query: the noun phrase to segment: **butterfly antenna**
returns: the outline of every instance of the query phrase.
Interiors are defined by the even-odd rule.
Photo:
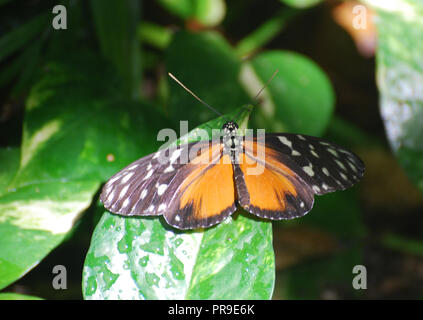
[[[201,99],[194,93],[189,89],[179,80],[171,73],[169,71],[168,75],[175,81],[183,88],[195,98],[204,105],[214,112],[220,116],[222,116],[222,114]]]
[[[258,102],[258,98],[262,92],[270,83],[279,71],[279,69],[276,69],[276,70],[266,83],[258,92],[256,95],[253,100],[256,102]]]
[[[270,83],[279,71],[279,69],[277,69],[269,79],[266,83],[258,92],[252,101],[253,103],[254,104],[258,102],[258,98],[263,91]],[[239,116],[242,111],[240,110],[237,115],[236,118]],[[248,107],[247,106],[243,106],[243,107],[248,109]]]

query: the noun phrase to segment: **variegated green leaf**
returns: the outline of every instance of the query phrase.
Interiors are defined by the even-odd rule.
[[[89,54],[82,60],[71,56],[68,60],[48,64],[44,74],[31,91],[26,105],[22,146],[20,152],[1,150],[0,157],[5,158],[0,171],[0,288],[4,287],[23,275],[35,266],[55,247],[63,240],[81,214],[92,203],[92,198],[104,180],[125,164],[155,149],[156,142],[154,113],[143,111],[143,106],[125,103],[126,108],[118,108],[123,103],[112,93],[116,90],[109,88],[115,80],[110,74],[98,70],[105,70],[102,64],[89,59]]]
[[[380,110],[390,144],[400,163],[404,168],[408,175],[419,188],[423,191],[423,97],[422,93],[423,87],[423,66],[422,62],[423,42],[423,3],[418,0],[401,0],[386,2],[368,0],[362,1],[374,9],[377,16],[376,25],[378,32],[378,46],[376,55],[377,69],[377,82],[381,97],[380,104]]]

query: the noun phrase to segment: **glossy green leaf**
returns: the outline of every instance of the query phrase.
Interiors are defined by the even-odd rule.
[[[194,2],[195,6],[194,15],[196,20],[200,22],[204,25],[209,27],[216,26],[221,23],[225,16],[226,12],[226,7],[225,0],[198,0]]]
[[[226,5],[224,0],[159,0],[159,3],[170,12],[179,17],[186,20],[190,19],[195,20],[205,26],[211,27],[220,24],[225,16],[226,12]]]
[[[380,110],[390,144],[400,163],[417,186],[423,191],[423,98],[422,94],[423,72],[422,58],[423,44],[421,40],[423,36],[423,2],[416,0],[398,0],[395,5],[390,6],[382,2],[368,0],[364,2],[372,7],[377,15],[376,25],[378,32],[378,45],[376,57],[377,67],[377,82],[380,93]]]
[[[24,55],[28,58],[27,59],[24,64],[25,66],[22,71],[19,78],[12,91],[12,96],[17,96],[22,93],[22,91],[29,88],[37,71],[39,64],[40,56],[44,39],[40,39],[40,40],[31,45],[26,51]]]
[[[64,61],[51,62],[42,77],[37,82],[28,98],[26,107],[22,147],[20,152],[3,150],[0,155],[6,158],[0,172],[2,190],[0,197],[0,288],[3,288],[30,270],[47,254],[62,241],[82,212],[91,204],[93,196],[103,181],[127,163],[156,149],[156,129],[154,112],[142,112],[148,106],[141,106],[118,100],[114,84],[116,80],[107,72],[102,64],[91,59],[87,52],[81,53],[81,57],[70,57]],[[5,170],[16,171],[12,176]]]
[[[0,148],[0,161],[1,165],[0,170],[0,195],[4,194],[8,185],[13,178],[17,171],[19,167],[19,163],[20,151],[18,148]]]
[[[124,82],[124,90],[128,97],[135,98],[139,98],[139,89],[141,78],[141,64],[139,44],[136,30],[139,21],[140,9],[139,1],[135,0],[123,0],[119,1],[109,0],[92,0],[90,3],[92,7],[94,21],[101,50],[103,54],[114,66]]]
[[[419,239],[411,239],[398,234],[390,233],[386,233],[388,234],[383,235],[381,239],[381,243],[386,247],[390,249],[409,254],[419,256],[423,256],[423,240]]]
[[[171,40],[172,34],[171,30],[157,24],[146,22],[142,22],[137,28],[137,32],[138,36],[142,43],[147,43],[151,45],[160,49],[166,49],[169,44]]]
[[[278,132],[289,132],[313,135],[321,135],[331,119],[334,107],[334,93],[330,81],[323,71],[311,60],[297,53],[282,51],[268,51],[258,55],[243,66],[243,82],[252,97],[263,87],[275,72],[280,70],[267,87],[260,95],[262,102],[255,119],[256,126]]]
[[[85,262],[83,280],[83,291],[86,299],[269,299],[272,295],[274,279],[274,257],[272,243],[272,230],[270,222],[259,221],[239,211],[219,225],[205,230],[182,232],[168,226],[161,217],[123,217],[106,212],[97,226],[93,235],[91,245]],[[213,128],[220,128],[223,119],[217,119],[206,124]],[[236,120],[243,124],[249,112],[245,111]],[[189,135],[188,141],[197,140],[194,129]],[[239,114],[242,109],[236,109],[233,114]]]
[[[251,33],[245,37],[237,44],[236,51],[239,57],[247,57],[264,46],[265,44],[269,42],[281,32],[284,28],[289,20],[298,13],[298,10],[292,9],[286,9],[279,12],[274,16],[267,20],[255,30]]]
[[[48,27],[48,22],[49,22],[47,14],[42,14],[33,18],[27,22],[12,30],[7,33],[0,38],[0,61],[21,48],[30,41],[42,32],[46,28]]]
[[[239,79],[241,64],[235,53],[226,41],[219,34],[212,32],[195,33],[183,32],[175,34],[166,53],[166,61],[167,71],[171,72],[198,96],[221,113],[225,113],[251,101],[240,84]],[[191,128],[192,128],[217,116],[206,107],[201,104],[169,77],[169,104],[167,108],[172,119],[178,120],[188,120]]]
[[[307,8],[315,5],[323,1],[321,0],[279,0],[282,2],[290,6],[297,8]]]
[[[37,297],[23,294],[15,293],[0,293],[0,300],[44,300],[41,298]]]

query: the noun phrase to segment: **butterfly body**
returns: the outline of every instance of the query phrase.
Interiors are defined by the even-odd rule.
[[[217,224],[232,214],[239,205],[249,212],[259,217],[272,220],[291,219],[305,215],[313,206],[314,196],[348,188],[362,177],[364,170],[364,164],[358,157],[348,150],[322,139],[309,136],[283,133],[273,133],[262,135],[239,136],[238,125],[232,121],[227,121],[222,128],[222,136],[216,139],[191,143],[159,151],[138,160],[111,177],[103,188],[100,198],[106,208],[111,212],[124,215],[163,215],[167,223],[178,229],[206,228]]]
[[[223,140],[223,154],[225,154],[229,155],[233,163],[237,161],[239,156],[240,151],[240,147],[241,147],[238,135],[238,126],[235,122],[231,121],[228,122],[227,122],[223,125],[222,129],[224,133],[222,140]]]

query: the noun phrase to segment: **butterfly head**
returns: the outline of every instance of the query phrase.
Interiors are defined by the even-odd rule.
[[[231,136],[235,136],[237,131],[238,127],[237,123],[233,121],[228,121],[223,125],[222,130],[223,130],[225,135]]]

